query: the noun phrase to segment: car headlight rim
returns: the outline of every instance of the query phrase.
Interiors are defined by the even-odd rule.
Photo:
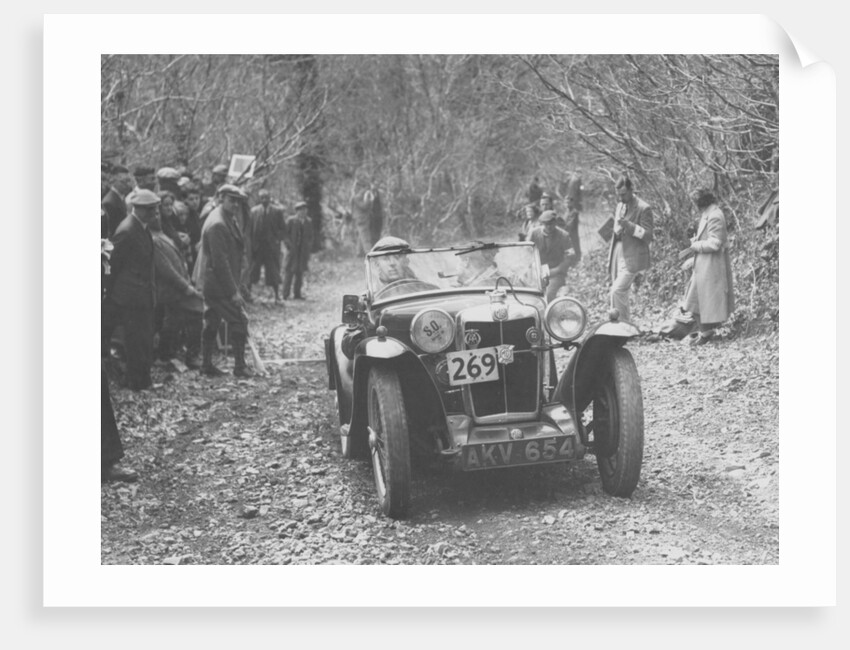
[[[421,350],[430,354],[440,353],[452,345],[455,335],[455,321],[445,310],[437,308],[426,308],[417,313],[411,321],[410,330],[411,341]],[[443,327],[438,337],[430,337],[425,334],[425,329],[435,322]]]
[[[551,302],[546,308],[544,314],[544,323],[546,330],[551,337],[561,342],[568,342],[573,341],[580,337],[585,330],[587,323],[587,317],[585,308],[578,300],[568,297],[560,297]],[[566,333],[560,328],[554,325],[556,319],[565,313],[564,306],[568,307],[568,311],[577,315],[579,324],[573,331]]]

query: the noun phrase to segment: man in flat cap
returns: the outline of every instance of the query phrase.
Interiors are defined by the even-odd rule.
[[[538,219],[540,225],[531,231],[529,238],[538,248],[540,255],[541,263],[549,266],[549,282],[546,292],[546,299],[549,303],[556,297],[559,289],[564,286],[567,271],[575,262],[575,251],[569,234],[564,230],[556,225],[556,216],[554,210],[545,210]]]
[[[139,190],[145,189],[153,192],[157,192],[157,181],[154,168],[146,165],[138,165],[133,170],[133,177],[135,184],[135,188],[126,195],[125,200],[128,211],[132,208],[134,198]]]
[[[281,244],[283,238],[285,225],[282,209],[272,203],[270,192],[264,188],[258,192],[259,204],[251,208],[251,224],[253,247],[253,259],[250,280],[251,284],[259,282],[261,269],[264,269],[266,285],[274,289],[275,302],[279,302],[280,266]]]
[[[223,164],[216,164],[211,171],[211,181],[208,183],[204,183],[201,189],[202,201],[207,201],[215,197],[220,187],[227,183],[228,167]]]
[[[120,165],[115,165],[110,169],[108,190],[102,197],[101,205],[107,214],[108,230],[107,238],[112,236],[120,223],[126,218],[128,210],[125,198],[133,188],[133,183],[128,169]]]
[[[608,268],[611,279],[610,301],[611,307],[619,311],[619,319],[630,321],[629,295],[630,288],[638,274],[650,268],[650,245],[653,235],[653,215],[650,206],[634,194],[632,180],[625,175],[618,179],[615,185],[618,201],[615,211],[613,231],[609,247]]]
[[[233,374],[239,377],[248,377],[253,374],[247,369],[244,356],[248,330],[248,322],[245,304],[240,288],[246,242],[239,225],[240,215],[247,197],[241,189],[233,185],[225,184],[219,188],[220,203],[210,214],[203,227],[201,254],[197,263],[202,265],[203,281],[202,291],[204,299],[204,323],[202,339],[202,351],[203,355],[202,372],[208,376],[220,376],[224,373],[214,365],[212,360],[219,326],[222,320],[227,322],[233,341],[235,362]]]
[[[103,334],[105,346],[109,343],[114,327],[120,324],[124,330],[125,356],[127,371],[127,386],[134,391],[151,387],[150,369],[152,364],[153,326],[155,295],[154,264],[154,248],[149,227],[156,218],[160,199],[154,192],[142,189],[138,191],[133,199],[132,212],[119,224],[111,240],[114,246],[110,259],[110,274],[107,278]]]
[[[296,214],[286,220],[285,235],[285,242],[287,253],[284,281],[283,296],[284,300],[288,299],[294,278],[294,298],[298,300],[305,299],[302,293],[303,273],[307,270],[312,247],[313,233],[313,226],[307,214],[307,204],[302,201],[295,205]]]
[[[168,191],[175,195],[176,199],[182,196],[182,194],[179,186],[180,174],[175,168],[169,167],[162,167],[156,171],[156,177],[159,191]]]

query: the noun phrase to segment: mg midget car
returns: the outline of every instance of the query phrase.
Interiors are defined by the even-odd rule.
[[[623,346],[640,332],[634,325],[619,320],[615,309],[603,321],[588,326],[585,308],[575,299],[561,296],[546,304],[544,293],[549,270],[540,264],[538,251],[531,242],[477,243],[459,247],[415,249],[398,239],[399,244],[366,255],[366,293],[343,296],[342,321],[324,341],[330,391],[336,391],[342,455],[347,458],[371,458],[378,499],[383,513],[393,519],[407,516],[410,504],[411,464],[431,457],[442,459],[463,471],[494,470],[513,466],[581,460],[588,452],[595,456],[604,490],[613,496],[630,497],[639,481],[643,449],[643,406],[639,375],[631,353]],[[569,354],[565,371],[558,376],[554,353],[561,348]]]

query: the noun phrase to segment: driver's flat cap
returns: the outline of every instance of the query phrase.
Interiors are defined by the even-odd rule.
[[[555,220],[556,216],[555,212],[552,210],[547,210],[542,213],[538,219],[539,223],[546,223],[551,222]]]
[[[387,236],[382,238],[374,244],[370,252],[398,250],[410,250],[410,245],[406,240],[392,236]]]

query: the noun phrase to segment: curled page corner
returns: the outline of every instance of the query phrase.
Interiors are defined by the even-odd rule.
[[[785,42],[780,46],[780,50],[797,59],[800,63],[800,67],[804,69],[814,64],[824,62],[824,60],[816,55],[799,37],[796,37],[780,23],[774,19],[768,18],[773,21],[778,30],[783,34]]]
[[[800,40],[786,31],[797,56],[800,62],[802,68],[806,68],[813,64],[823,62],[823,60],[816,55]]]

